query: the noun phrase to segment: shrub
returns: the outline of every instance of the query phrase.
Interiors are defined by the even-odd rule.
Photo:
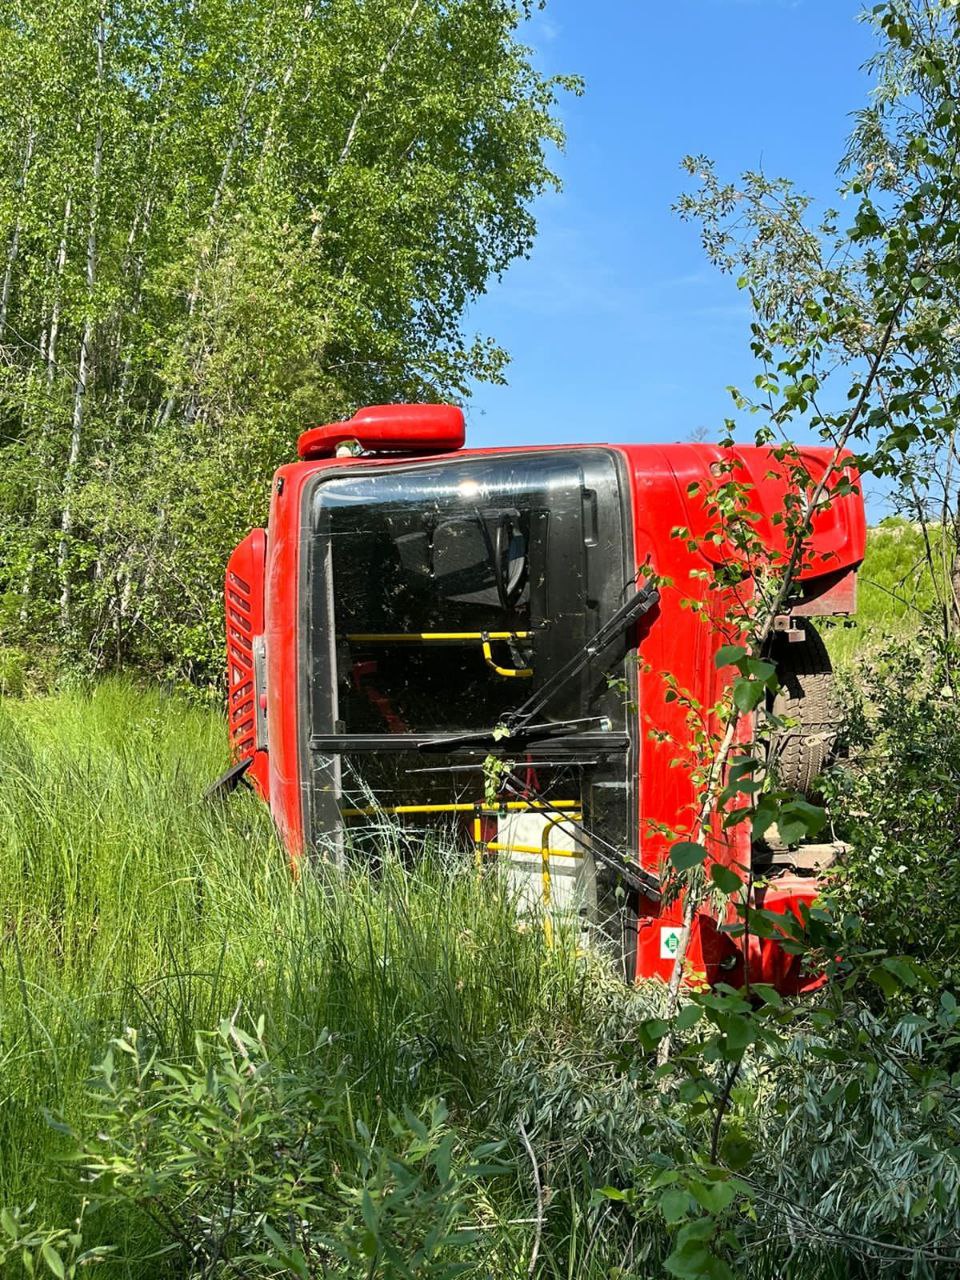
[[[26,653],[19,648],[7,646],[0,648],[0,695],[7,697],[22,697],[26,689],[29,663]]]
[[[469,1151],[448,1123],[447,1108],[432,1098],[417,1112],[385,1113],[375,1133],[351,1116],[348,1081],[330,1060],[328,1035],[295,1073],[277,1066],[268,1052],[261,1023],[252,1034],[228,1019],[211,1035],[198,1035],[194,1058],[177,1064],[143,1053],[135,1030],[115,1039],[96,1072],[99,1088],[91,1116],[98,1132],[79,1158],[102,1208],[134,1206],[155,1222],[181,1276],[227,1277],[388,1275],[396,1280],[447,1280],[486,1250],[492,1238],[477,1229],[473,1183],[504,1171],[490,1161],[497,1149],[487,1143]]]
[[[849,760],[832,772],[827,789],[838,832],[852,847],[834,879],[832,895],[840,909],[853,912],[862,917],[865,940],[894,952],[913,955],[925,961],[947,985],[959,979],[960,920],[956,908],[960,885],[960,649],[921,636],[892,642],[862,664],[857,685],[846,684]]]

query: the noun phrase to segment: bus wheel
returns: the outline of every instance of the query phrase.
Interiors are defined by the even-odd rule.
[[[771,660],[776,663],[781,690],[772,701],[773,714],[791,719],[792,726],[775,731],[770,746],[770,759],[781,787],[809,797],[816,793],[815,781],[830,761],[834,744],[840,728],[840,716],[835,697],[832,665],[825,645],[820,635],[809,621],[804,621],[804,641],[791,643],[782,632],[775,635],[771,650]]]

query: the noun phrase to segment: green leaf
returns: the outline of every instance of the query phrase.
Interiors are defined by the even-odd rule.
[[[65,1276],[65,1267],[60,1255],[48,1240],[41,1245],[41,1256],[52,1274],[60,1280],[64,1280]]]
[[[747,655],[747,650],[743,646],[735,645],[724,645],[718,649],[714,659],[715,665],[718,669],[730,665],[738,665]]]
[[[364,1222],[372,1235],[376,1238],[379,1228],[379,1220],[374,1203],[369,1190],[364,1187],[361,1198],[361,1212]]]
[[[766,696],[767,689],[765,682],[743,678],[739,678],[734,682],[733,691],[733,698],[734,704],[742,713],[748,713],[756,709]]]
[[[693,1243],[705,1243],[712,1239],[716,1229],[716,1225],[712,1219],[707,1217],[701,1217],[687,1224],[681,1228],[677,1235],[677,1244],[681,1248]]]
[[[735,1191],[728,1181],[720,1180],[712,1182],[703,1182],[697,1181],[691,1184],[691,1190],[700,1205],[709,1213],[717,1215],[723,1212],[732,1202],[735,1197]]]
[[[795,846],[806,834],[806,827],[802,822],[792,821],[787,818],[781,818],[778,824],[778,831],[781,841],[787,846]]]
[[[780,836],[785,844],[792,845],[807,836],[813,836],[819,833],[826,821],[826,810],[801,799],[795,799],[783,804],[776,819]]]
[[[606,1199],[617,1202],[627,1202],[631,1197],[628,1192],[622,1190],[611,1185],[607,1185],[596,1189],[596,1194]]]
[[[710,877],[714,884],[725,894],[732,894],[740,890],[743,886],[743,882],[736,872],[730,868],[717,864],[713,864],[710,869]]]
[[[738,1171],[746,1167],[752,1159],[754,1154],[754,1145],[741,1134],[733,1133],[723,1139],[720,1148],[720,1154],[724,1164],[734,1171]]]
[[[707,1275],[712,1253],[707,1247],[701,1244],[693,1244],[675,1249],[664,1262],[665,1269],[680,1280],[702,1280]]]
[[[675,1026],[678,1030],[685,1031],[691,1029],[699,1022],[703,1014],[702,1009],[697,1005],[692,1003],[684,1006],[677,1015],[675,1019]]]
[[[717,1020],[719,1028],[724,1035],[726,1043],[726,1049],[731,1055],[739,1056],[756,1039],[756,1027],[752,1018],[735,1016],[725,1017]]]
[[[917,969],[911,961],[904,957],[886,957],[881,962],[882,967],[897,978],[904,986],[912,989],[919,985],[919,979]]]
[[[784,811],[804,821],[809,834],[814,835],[818,833],[826,823],[827,814],[825,809],[800,798],[788,802],[784,807]]]
[[[684,1280],[734,1280],[733,1274],[724,1262],[710,1249],[708,1243],[714,1234],[715,1224],[711,1218],[702,1218],[681,1227],[677,1234],[676,1246],[664,1263],[667,1272]]]
[[[671,1187],[664,1192],[659,1201],[659,1208],[667,1224],[674,1225],[687,1217],[691,1207],[691,1197],[687,1192],[679,1188]]]
[[[760,763],[754,756],[745,756],[735,760],[729,767],[728,774],[730,781],[738,781],[753,774],[760,768]]]
[[[708,856],[708,852],[703,845],[695,842],[679,842],[672,847],[669,856],[671,864],[678,871],[685,871],[702,864]]]
[[[871,969],[868,976],[881,990],[887,998],[893,998],[901,989],[901,983],[895,976],[882,966],[878,965]]]
[[[657,1045],[669,1031],[670,1027],[668,1022],[660,1018],[651,1018],[643,1021],[638,1028],[640,1038],[645,1048],[651,1049]]]
[[[748,658],[744,664],[744,673],[764,683],[768,688],[777,686],[777,669],[775,665],[766,661],[756,658]]]

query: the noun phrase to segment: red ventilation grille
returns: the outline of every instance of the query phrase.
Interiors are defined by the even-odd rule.
[[[263,631],[263,573],[266,539],[263,529],[256,529],[235,549],[228,562],[225,585],[225,615],[226,621],[229,731],[233,757],[238,760],[253,756],[256,749],[256,703],[254,673],[253,639]]]

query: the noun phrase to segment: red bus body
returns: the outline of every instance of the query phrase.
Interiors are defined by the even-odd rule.
[[[747,446],[728,450],[705,444],[625,444],[481,450],[462,449],[462,415],[444,406],[393,406],[360,412],[352,422],[314,429],[301,438],[302,460],[279,468],[274,478],[267,531],[256,529],[233,551],[226,578],[230,734],[235,760],[250,760],[248,775],[270,808],[292,860],[311,852],[311,837],[305,828],[309,783],[304,764],[304,724],[310,674],[304,659],[309,621],[303,598],[310,497],[331,477],[405,474],[405,469],[473,459],[522,459],[525,466],[587,452],[608,456],[621,479],[626,560],[635,572],[646,563],[673,583],[662,587],[658,607],[631,636],[628,772],[633,801],[625,853],[655,878],[661,876],[671,841],[666,831],[690,831],[697,800],[697,788],[683,757],[690,730],[683,701],[669,697],[664,672],[708,709],[720,699],[733,671],[717,668],[714,657],[725,636],[689,605],[697,600],[708,614],[724,609],[720,593],[708,589],[709,570],[732,549],[703,537],[709,531],[701,494],[716,486],[718,469],[735,462],[738,476],[750,484],[757,531],[766,546],[783,551],[783,525],[775,518],[783,511],[787,482],[769,450]],[[865,519],[862,499],[855,488],[818,513],[802,573],[803,596],[792,611],[801,615],[853,612],[856,573],[865,551]],[[627,976],[669,978],[682,900],[666,904],[640,894],[635,901],[636,940]],[[696,922],[689,957],[692,970],[710,982],[742,980],[744,968],[738,945],[705,910]],[[749,976],[791,993],[812,985],[793,958],[770,942],[752,941]],[[757,900],[772,910],[796,913],[816,896],[816,880],[785,872],[756,894]],[[748,824],[740,823],[711,854],[743,874],[752,857]],[[828,465],[830,451],[812,447],[801,452],[814,484]],[[336,456],[351,447],[391,451]],[[483,831],[489,842],[489,814]]]

